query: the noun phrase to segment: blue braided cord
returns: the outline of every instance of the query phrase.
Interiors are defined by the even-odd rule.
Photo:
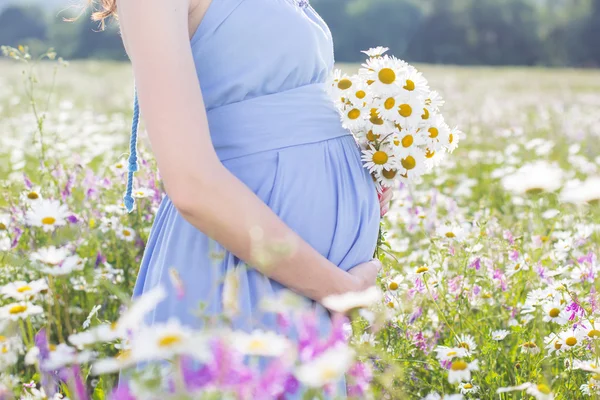
[[[133,187],[133,177],[135,172],[138,171],[137,148],[137,144],[139,120],[139,105],[137,92],[134,88],[134,100],[132,124],[130,142],[130,153],[128,163],[128,176],[127,180],[126,193],[123,199],[127,212],[132,212],[134,205],[134,199],[132,195]]]

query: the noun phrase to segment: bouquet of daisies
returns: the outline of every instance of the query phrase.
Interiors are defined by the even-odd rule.
[[[438,93],[430,90],[428,82],[416,68],[403,61],[392,56],[384,55],[388,48],[378,47],[363,52],[369,56],[356,75],[348,76],[340,70],[334,70],[327,88],[341,116],[343,125],[352,132],[362,149],[362,159],[366,168],[370,171],[380,192],[385,187],[393,187],[399,182],[412,182],[439,163],[446,152],[452,152],[457,146],[460,133],[456,128],[452,129],[448,126],[440,112],[443,101]]]

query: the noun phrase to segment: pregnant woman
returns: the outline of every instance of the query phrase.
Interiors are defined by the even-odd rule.
[[[374,284],[380,263],[371,259],[376,245],[381,209],[386,210],[389,195],[383,196],[380,204],[373,180],[361,164],[359,148],[350,133],[342,127],[336,110],[324,90],[324,83],[334,64],[331,32],[312,7],[301,0],[103,0],[104,11],[96,15],[99,19],[118,13],[124,45],[132,62],[141,112],[167,193],[156,215],[133,295],[138,296],[160,284],[167,288],[167,298],[147,317],[150,324],[176,318],[193,328],[203,324],[195,312],[202,303],[206,315],[222,314],[224,278],[237,268],[237,313],[232,320],[235,329],[278,329],[274,317],[261,311],[260,302],[286,287],[314,301],[319,308],[322,327],[326,330],[331,318],[319,304],[327,295],[363,290]],[[177,290],[170,282],[171,269],[176,270],[185,290]]]

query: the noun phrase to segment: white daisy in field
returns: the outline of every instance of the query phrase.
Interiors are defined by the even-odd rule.
[[[506,330],[496,330],[492,332],[491,333],[492,339],[496,341],[501,341],[505,339],[508,335],[510,332]]]
[[[388,290],[393,291],[399,291],[397,290],[403,291],[408,289],[408,285],[405,282],[405,278],[404,274],[397,274],[390,279],[386,281],[386,286]]]
[[[7,231],[10,224],[11,218],[10,214],[8,214],[2,213],[4,214],[0,214],[0,232],[5,231]]]
[[[62,204],[57,200],[41,200],[41,201],[33,205],[26,215],[26,223],[31,226],[42,227],[44,231],[48,232],[52,231],[57,227],[66,225],[66,219],[68,216],[68,210],[66,206]]]
[[[563,170],[557,164],[550,164],[544,161],[536,161],[536,162],[525,164],[514,173],[506,176],[502,180],[502,184],[505,190],[518,194],[549,192],[555,191],[561,187],[564,176]]]
[[[463,348],[467,351],[467,355],[471,355],[476,352],[475,350],[477,349],[477,345],[473,336],[465,334],[462,334],[464,335],[460,335],[457,339],[458,345],[458,347]]]
[[[259,330],[255,330],[250,333],[248,333],[241,331],[232,332],[230,338],[234,348],[239,352],[246,355],[278,357],[292,349],[291,345],[288,339],[273,332]]]
[[[140,187],[138,188],[137,188],[133,191],[132,196],[136,198],[146,198],[154,196],[155,192],[154,190],[149,188],[144,187]]]
[[[390,170],[394,169],[395,165],[395,159],[393,155],[393,151],[388,147],[382,145],[378,150],[373,146],[369,146],[369,148],[362,151],[362,159],[366,168],[372,173],[376,173],[381,174],[384,169]]]
[[[82,271],[85,265],[85,260],[76,255],[72,255],[64,259],[60,264],[56,265],[49,265],[40,267],[40,271],[52,275],[67,275],[75,271]]]
[[[584,330],[585,336],[591,340],[600,340],[600,324],[598,324],[594,321],[595,322],[584,321],[582,327],[581,325],[580,329]]]
[[[455,358],[463,358],[467,356],[469,352],[465,348],[461,347],[455,347],[437,346],[434,350],[437,354],[436,358],[440,361],[449,361]]]
[[[600,374],[600,360],[597,359],[593,360],[579,360],[575,359],[573,365],[573,369],[575,370],[580,369],[584,371]]]
[[[549,355],[555,354],[553,353],[559,354],[563,351],[564,343],[562,339],[557,335],[553,333],[544,338],[545,348],[548,352]]]
[[[122,338],[125,336],[126,332],[119,330],[117,324],[101,324],[79,333],[71,334],[68,338],[69,342],[79,349],[92,344],[111,342]]]
[[[583,384],[580,386],[580,390],[583,395],[590,396],[590,397],[594,395],[600,394],[600,380],[596,380],[592,378],[591,377],[587,384]]]
[[[24,319],[34,315],[38,315],[43,313],[43,308],[28,302],[20,302],[6,305],[0,308],[0,319],[10,320],[15,321],[20,319]]]
[[[396,166],[401,174],[400,173],[399,177],[402,181],[407,182],[413,181],[420,177],[426,170],[426,160],[424,151],[419,148],[414,147],[406,156],[400,159]]]
[[[21,200],[26,203],[31,205],[35,204],[43,199],[41,188],[37,187],[32,187],[34,188],[28,189],[26,190],[21,193]]]
[[[49,353],[49,357],[40,364],[41,370],[50,371],[57,370],[65,366],[73,364],[80,364],[89,362],[93,358],[93,353],[89,351],[83,351],[79,352],[74,348],[63,343],[57,345],[55,349]]]
[[[178,320],[171,319],[165,323],[157,324],[150,326],[144,326],[135,333],[134,338],[131,343],[131,351],[133,356],[137,359],[146,361],[168,359],[176,355],[186,354],[198,359],[207,360],[210,356],[208,349],[208,343],[203,340],[190,329],[180,324]]]
[[[539,354],[541,350],[540,349],[537,345],[534,340],[530,340],[530,341],[525,342],[520,345],[522,354],[523,353],[530,354],[536,355],[534,354]]]
[[[462,394],[476,393],[480,390],[479,386],[473,384],[472,380],[471,382],[461,382],[459,385],[460,390]]]
[[[509,277],[515,276],[514,275],[523,271],[528,271],[530,268],[529,264],[526,262],[524,257],[520,256],[517,260],[513,261],[509,261],[509,262],[506,267],[506,275]]]
[[[131,349],[122,349],[116,357],[101,359],[94,362],[91,369],[91,375],[101,375],[113,373],[117,372],[135,365],[137,363],[144,360],[136,358],[132,353]]]
[[[386,119],[381,116],[376,107],[370,108],[368,118],[366,122],[366,126],[368,131],[372,131],[374,135],[388,135],[396,130],[393,122]]]
[[[450,224],[444,224],[439,226],[436,230],[437,236],[448,239],[460,242],[465,239],[466,233],[462,227],[457,224],[452,223]]]
[[[329,383],[335,382],[345,374],[351,366],[354,360],[354,351],[346,345],[339,345],[326,351],[313,360],[303,364],[297,368],[294,374],[297,379],[303,384],[309,387],[315,388],[319,388]]]
[[[383,169],[380,174],[376,174],[376,176],[382,187],[391,188],[398,186],[398,181],[396,178],[398,174],[398,169]]]
[[[590,177],[583,182],[579,181],[569,181],[562,190],[560,196],[560,201],[576,204],[592,204],[600,201],[600,177]]]
[[[10,297],[16,300],[25,300],[30,299],[39,293],[48,290],[48,285],[44,279],[40,279],[38,280],[29,282],[21,281],[12,282],[2,287],[0,291],[4,296]]]
[[[364,67],[359,70],[359,75],[365,78],[375,92],[385,94],[397,94],[401,89],[400,84],[405,84],[404,76],[407,74],[407,64],[403,61],[393,57],[386,56],[368,59],[362,66]]]
[[[0,251],[8,251],[12,248],[12,243],[10,237],[3,232],[0,232]]]
[[[471,381],[471,371],[475,371],[479,369],[478,360],[475,360],[469,363],[465,361],[461,360],[456,360],[452,362],[452,363],[448,372],[448,380],[450,384],[452,384]]]
[[[362,292],[349,292],[337,295],[331,295],[324,298],[322,304],[329,309],[338,312],[343,313],[356,308],[366,308],[378,303],[382,300],[382,294],[378,288],[373,286]]]
[[[554,398],[551,389],[547,385],[543,384],[535,384],[529,382],[518,386],[501,388],[497,389],[497,393],[502,393],[514,391],[526,391],[526,393],[532,396],[537,400],[553,400]]]
[[[111,171],[117,175],[120,175],[128,171],[128,162],[125,160],[120,160],[110,166]]]
[[[564,325],[568,323],[569,319],[569,315],[564,309],[564,305],[559,301],[554,301],[544,304],[542,307],[544,318],[543,316],[543,321],[548,322],[552,322],[556,323],[560,325]]]
[[[584,343],[585,332],[580,329],[569,329],[569,330],[562,332],[558,335],[560,340],[564,343],[561,349],[563,351],[574,349],[582,346]]]
[[[116,235],[118,238],[127,242],[132,242],[136,239],[136,234],[134,230],[128,227],[122,226],[117,226],[116,229]]]
[[[383,56],[389,49],[390,48],[380,46],[373,48],[371,48],[368,50],[360,51],[365,54],[371,58],[377,58]]]
[[[429,118],[423,128],[423,132],[426,140],[426,146],[433,151],[438,151],[442,146],[442,141],[447,141],[447,139],[443,139],[448,137],[450,133],[450,127],[446,123],[443,116],[440,114],[435,114]]]

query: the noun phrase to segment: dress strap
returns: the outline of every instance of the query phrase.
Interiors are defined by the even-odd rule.
[[[128,172],[126,190],[125,196],[123,198],[125,207],[128,212],[133,211],[134,203],[134,199],[132,194],[133,190],[133,179],[134,173],[138,171],[137,142],[138,137],[139,117],[140,112],[137,91],[134,86],[134,97],[133,112],[131,133],[130,140],[130,151],[128,163]]]

